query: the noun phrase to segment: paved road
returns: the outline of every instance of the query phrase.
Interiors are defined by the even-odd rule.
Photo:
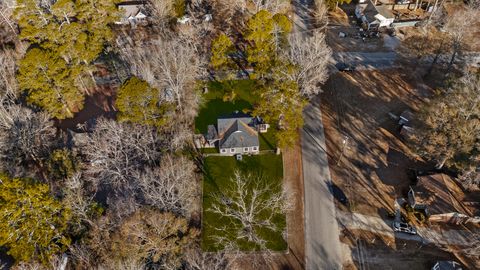
[[[333,197],[329,191],[328,184],[331,181],[325,144],[325,140],[320,107],[320,99],[316,99],[304,109],[304,118],[305,124],[301,135],[302,139],[302,150],[303,170],[305,194],[305,248],[306,270],[318,270],[322,269],[335,270],[342,268],[341,251],[341,244],[339,238],[339,229],[335,214],[335,206],[333,201]],[[303,31],[304,34],[309,34],[307,30],[312,23],[311,8],[313,4],[313,0],[294,0],[295,15],[294,19],[295,31]]]
[[[304,116],[305,124],[302,133],[302,147],[303,169],[305,192],[305,220],[306,266],[306,270],[326,269],[333,270],[342,269],[342,253],[341,244],[339,238],[339,228],[336,217],[336,211],[332,195],[329,190],[329,184],[331,180],[328,164],[328,159],[326,151],[324,131],[322,121],[319,98],[311,102],[304,111]]]
[[[396,67],[397,53],[393,52],[337,52],[333,54],[333,63],[343,62],[354,65],[358,69],[382,69]]]

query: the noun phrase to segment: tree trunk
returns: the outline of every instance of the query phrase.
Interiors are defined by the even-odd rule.
[[[437,169],[442,169],[446,162],[448,158],[446,157],[443,158],[437,163],[435,167]]]
[[[428,69],[426,74],[423,77],[425,78],[430,75],[433,70],[433,69],[437,62],[440,54],[440,51],[436,53],[435,57],[431,63]]]
[[[446,74],[449,74],[454,63],[456,55],[457,55],[457,49],[454,49],[453,53],[447,68]]]

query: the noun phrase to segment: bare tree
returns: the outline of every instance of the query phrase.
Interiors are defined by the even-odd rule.
[[[150,128],[137,125],[133,125],[125,123],[120,123],[110,120],[100,119],[93,133],[90,135],[87,143],[82,150],[90,164],[86,168],[86,173],[95,184],[103,183],[111,185],[115,190],[130,189],[130,182],[133,178],[133,174],[138,170],[142,170],[145,166],[158,164],[163,149],[167,149],[169,144],[162,144],[156,131]]]
[[[84,228],[84,224],[91,226],[94,222],[92,218],[90,213],[92,204],[94,200],[95,193],[88,194],[81,173],[76,173],[71,177],[66,179],[63,187],[64,195],[62,202],[72,211],[72,215],[79,221],[72,225],[72,229],[80,230]]]
[[[242,175],[238,170],[231,179],[230,186],[226,188],[221,192],[209,195],[213,198],[212,205],[206,211],[229,220],[221,226],[213,229],[222,232],[211,238],[220,246],[229,249],[237,249],[238,241],[246,241],[254,244],[266,251],[267,240],[258,232],[267,230],[278,233],[284,233],[283,229],[274,220],[284,214],[291,208],[288,192],[282,190],[266,183],[260,176],[256,177],[251,175]]]
[[[474,25],[480,22],[480,10],[477,6],[473,5],[466,5],[464,9],[460,9],[456,10],[453,14],[449,14],[443,17],[443,30],[449,34],[451,38],[452,44],[452,55],[448,65],[447,72],[450,71],[454,63],[456,57],[462,50],[466,45],[466,38],[470,36],[474,39],[467,41],[470,45],[480,42],[480,40],[478,36],[478,32],[472,36],[470,35],[472,31],[474,32],[476,31]]]
[[[195,114],[198,106],[198,98],[195,89],[195,83],[201,73],[201,65],[200,58],[196,51],[194,43],[177,37],[168,40],[159,39],[150,41],[147,43],[134,45],[123,40],[119,45],[122,56],[131,66],[131,70],[133,74],[145,80],[151,85],[159,89],[163,89],[165,93],[165,98],[176,103],[181,120],[186,119],[190,121]]]
[[[297,70],[292,75],[286,74],[299,84],[301,94],[306,97],[312,97],[320,92],[320,84],[324,82],[327,78],[328,72],[327,67],[331,57],[331,50],[325,42],[325,35],[320,32],[315,32],[310,36],[295,34],[290,34],[290,48],[287,53],[287,56],[292,63],[297,66]]]
[[[15,97],[17,93],[18,86],[15,77],[15,72],[16,72],[15,68],[16,54],[14,50],[10,49],[6,49],[4,50],[0,50],[0,95],[3,95],[11,97]]]
[[[7,102],[0,107],[0,160],[1,158],[0,168],[14,176],[25,176],[25,171],[22,165],[30,166],[39,165],[41,166],[48,156],[55,143],[55,129],[47,114],[43,113],[35,113],[30,109]]]
[[[203,252],[200,246],[193,246],[185,252],[186,270],[202,270],[206,269],[213,270],[225,270],[230,269],[232,264],[236,259],[238,254],[234,253],[228,254],[228,255],[224,252]]]
[[[316,20],[316,23],[320,25],[321,26],[326,26],[328,22],[328,6],[326,5],[325,0],[316,0],[314,1],[315,7],[313,15]]]
[[[1,30],[3,26],[7,28],[7,30],[3,30],[6,32],[8,31],[10,36],[15,36],[17,32],[16,29],[15,24],[12,18],[13,11],[15,10],[16,4],[16,0],[2,0],[2,2],[0,2],[0,30]],[[1,34],[3,31],[0,31],[0,36]],[[0,38],[0,44],[2,40]]]
[[[137,178],[139,183],[140,189],[146,203],[164,211],[172,212],[179,215],[188,216],[191,212],[196,203],[195,200],[198,196],[198,191],[199,187],[194,174],[195,165],[192,161],[184,157],[177,157],[170,155],[164,155],[162,159],[160,166],[153,169],[148,169],[142,173],[140,172]]]
[[[172,16],[173,12],[173,1],[159,0],[150,0],[152,1],[148,1],[149,9],[151,12],[152,10],[154,16],[150,16],[154,18],[156,24],[160,26],[165,26],[171,16]]]

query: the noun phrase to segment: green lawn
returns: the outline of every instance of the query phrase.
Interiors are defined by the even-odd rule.
[[[236,111],[252,110],[256,97],[251,93],[255,86],[255,82],[252,80],[232,80],[234,81],[216,82],[209,82],[208,85],[209,92],[203,95],[204,102],[200,108],[199,113],[195,120],[195,133],[205,134],[208,129],[208,125],[216,124],[218,117],[228,115]],[[259,134],[260,146],[260,150],[276,150],[276,145],[275,132],[274,128],[270,128],[268,133],[263,134]],[[223,100],[224,95],[232,90],[233,89],[236,94],[236,98],[232,102]]]
[[[203,215],[202,238],[202,246],[205,251],[214,251],[222,249],[222,247],[216,246],[214,241],[210,238],[220,232],[214,229],[221,225],[230,223],[229,219],[220,216],[207,211],[212,204],[212,199],[210,195],[228,188],[229,181],[237,169],[244,173],[260,174],[265,181],[273,186],[278,192],[281,188],[283,173],[282,159],[281,155],[267,154],[268,155],[247,156],[243,156],[243,161],[238,161],[233,157],[209,157],[205,159],[205,174],[203,184]],[[281,251],[286,250],[287,246],[280,233],[273,231],[263,230],[259,232],[263,239],[267,240],[267,248],[274,251]],[[251,243],[244,241],[238,243],[241,249],[245,251],[257,250],[259,248]],[[286,225],[286,218],[283,214],[274,219],[284,229]]]

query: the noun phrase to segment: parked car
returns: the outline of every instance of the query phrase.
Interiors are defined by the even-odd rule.
[[[396,1],[396,4],[409,4],[412,2],[409,0],[400,0]]]
[[[335,65],[338,70],[344,72],[351,72],[355,71],[355,66],[348,64],[344,62],[340,63],[338,63]]]
[[[399,222],[395,221],[394,223],[393,221],[392,227],[395,232],[401,232],[410,234],[415,235],[417,234],[417,232],[415,228],[407,223]]]

